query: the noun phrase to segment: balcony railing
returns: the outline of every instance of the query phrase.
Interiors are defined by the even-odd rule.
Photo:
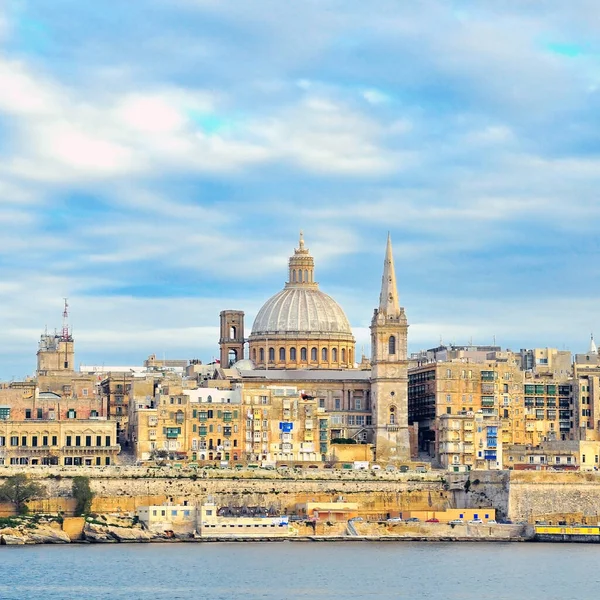
[[[112,454],[115,453],[119,453],[121,449],[121,446],[117,444],[118,445],[106,446],[64,446],[60,449],[63,454],[69,454],[73,455],[76,454],[91,455],[101,453],[105,454],[108,453]]]

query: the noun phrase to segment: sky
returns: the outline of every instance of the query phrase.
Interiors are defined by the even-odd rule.
[[[357,354],[369,352],[369,322],[378,301],[387,232],[392,236],[400,297],[409,319],[409,351],[433,347],[441,343],[496,344],[513,349],[549,346],[583,353],[591,332],[600,331],[597,306],[600,293],[600,13],[596,0],[501,1],[282,0],[153,0],[85,2],[78,0],[1,0],[0,5],[0,279],[0,380],[18,379],[33,373],[40,333],[61,327],[63,298],[68,298],[78,364],[140,365],[147,356],[209,360],[218,355],[219,312],[224,309],[245,310],[247,335],[260,305],[283,287],[300,228],[314,257],[321,289],[335,298],[347,314],[357,340]]]

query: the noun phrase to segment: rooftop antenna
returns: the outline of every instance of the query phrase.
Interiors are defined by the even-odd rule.
[[[61,337],[62,341],[69,341],[70,337],[69,333],[68,318],[68,307],[69,307],[68,303],[67,298],[64,298],[63,322],[62,323],[62,333]]]

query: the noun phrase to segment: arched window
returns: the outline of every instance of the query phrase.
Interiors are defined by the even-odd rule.
[[[294,347],[290,349],[290,360],[292,361],[296,361],[297,357],[296,347],[295,349]]]
[[[261,363],[264,363],[264,349],[260,347],[259,352],[260,359],[259,359]]]
[[[286,352],[285,351],[285,347],[284,349],[283,347],[279,349],[279,360],[281,361],[285,361],[285,356]]]
[[[305,270],[304,273],[304,282],[308,282],[308,270]]]
[[[254,348],[252,352],[252,358],[255,363],[256,361],[256,349]]]
[[[297,273],[295,269],[294,269],[292,273],[293,275],[293,282],[295,283],[297,280]]]
[[[393,405],[391,408],[390,406],[389,417],[389,424],[393,425],[396,423],[395,408]]]
[[[344,363],[346,362],[346,352],[345,348],[342,348],[341,353],[341,362]]]
[[[332,362],[337,362],[337,348],[333,348],[331,352],[331,356]]]
[[[327,348],[322,348],[321,357],[322,355],[322,361],[327,361],[328,357],[327,359],[328,355]]]
[[[307,360],[307,348],[303,347],[301,349],[301,361],[306,362]]]
[[[230,339],[232,340],[236,339],[236,328],[235,326],[231,326],[230,329]]]
[[[269,362],[274,362],[275,358],[275,351],[273,347],[269,348]]]
[[[212,403],[212,396],[210,395],[208,395],[207,400],[208,403]]]
[[[348,352],[348,361],[351,365],[353,361],[353,356],[352,349],[349,349]]]
[[[393,335],[389,337],[388,346],[388,352],[391,356],[392,355],[396,354],[396,339]]]
[[[316,361],[317,359],[317,349],[318,348],[314,347],[312,348],[311,349],[311,361]]]

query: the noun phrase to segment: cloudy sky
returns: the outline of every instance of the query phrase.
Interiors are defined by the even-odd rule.
[[[245,310],[248,334],[257,309],[285,283],[287,260],[303,228],[321,287],[341,304],[353,325],[359,348],[368,352],[368,324],[378,298],[386,235],[392,234],[401,299],[410,320],[410,350],[446,343],[497,343],[510,348],[545,346],[585,351],[590,332],[598,328],[600,187],[600,13],[597,0],[504,1],[282,0],[153,0],[85,2],[78,0],[1,0],[0,5],[0,326],[0,379],[32,374],[40,332],[60,327],[63,297],[69,297],[78,364],[140,364],[148,355],[209,360],[217,354],[219,310],[229,308]]]

